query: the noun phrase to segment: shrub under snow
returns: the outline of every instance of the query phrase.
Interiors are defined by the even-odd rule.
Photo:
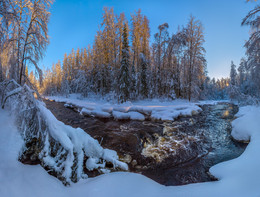
[[[0,95],[2,95],[2,107],[8,107],[15,116],[17,126],[25,142],[24,150],[21,157],[30,155],[30,160],[39,160],[42,166],[49,170],[49,172],[55,175],[66,184],[77,181],[82,178],[86,178],[87,176],[84,172],[84,166],[87,170],[91,171],[96,169],[103,173],[110,171],[106,167],[107,162],[112,163],[114,168],[119,168],[125,170],[129,169],[128,168],[127,164],[119,161],[117,154],[115,151],[102,148],[98,142],[80,128],[76,129],[66,125],[56,119],[52,113],[46,108],[44,103],[34,98],[33,91],[26,85],[20,86],[13,80],[0,83]]]

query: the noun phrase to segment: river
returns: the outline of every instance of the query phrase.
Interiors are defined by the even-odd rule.
[[[210,181],[217,180],[209,174],[209,168],[217,163],[235,158],[242,154],[247,145],[233,141],[230,134],[232,129],[231,122],[238,110],[238,106],[228,103],[221,103],[214,105],[205,105],[201,106],[202,112],[191,117],[181,117],[172,122],[134,121],[116,121],[112,119],[98,119],[81,115],[74,109],[65,108],[63,103],[56,102],[45,100],[46,106],[50,109],[57,119],[73,127],[80,127],[93,137],[99,141],[104,148],[108,148],[117,151],[121,160],[128,163],[129,167],[129,171],[142,174],[164,185],[181,185],[191,183]],[[90,172],[85,171],[90,177],[98,175],[100,172]]]

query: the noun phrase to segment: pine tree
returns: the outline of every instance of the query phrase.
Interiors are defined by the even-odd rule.
[[[240,64],[240,65],[237,70],[238,70],[238,84],[241,91],[244,92],[244,88],[245,74],[245,68],[246,60],[243,58],[242,57]]]
[[[237,86],[235,85],[237,85],[236,81],[237,73],[235,63],[234,65],[233,61],[231,61],[230,79],[229,90],[229,94],[231,99],[233,99],[237,96],[238,96]]]
[[[147,98],[148,97],[148,93],[147,78],[147,66],[148,68],[146,57],[145,58],[144,54],[140,54],[140,62],[139,60],[140,64],[141,71],[140,78],[140,92],[143,98]]]
[[[119,81],[120,82],[119,93],[119,101],[123,103],[124,102],[126,102],[129,98],[130,94],[129,90],[130,84],[130,80],[129,71],[130,63],[129,58],[130,60],[129,54],[129,50],[127,28],[126,23],[124,26],[123,40],[122,55],[122,56]]]
[[[131,92],[130,90],[131,94],[131,99],[135,99],[136,97],[137,92],[136,87],[136,80],[137,82],[136,77],[136,73],[134,64],[132,64],[131,67],[131,84],[130,88],[131,86]]]
[[[235,63],[234,65],[233,61],[231,61],[231,65],[230,76],[230,85],[235,86],[236,85],[236,81],[237,73]]]

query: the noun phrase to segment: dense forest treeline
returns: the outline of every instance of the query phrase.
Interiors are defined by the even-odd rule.
[[[42,91],[45,94],[53,94],[60,93],[64,94],[73,93],[81,93],[86,96],[90,92],[103,95],[107,94],[111,94],[120,101],[125,101],[130,99],[143,98],[165,97],[172,98],[203,98],[202,93],[206,76],[206,63],[205,56],[203,27],[200,21],[191,16],[187,24],[171,35],[168,30],[169,26],[167,23],[158,26],[158,31],[154,36],[154,42],[150,44],[150,31],[148,18],[139,10],[130,16],[132,20],[128,21],[123,13],[116,15],[113,9],[105,6],[100,30],[96,34],[94,43],[92,47],[82,49],[72,50],[70,54],[65,54],[62,62],[60,61],[52,66],[52,70],[45,70],[44,85]]]

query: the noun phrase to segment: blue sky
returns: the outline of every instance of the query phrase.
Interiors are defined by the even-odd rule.
[[[72,48],[81,48],[93,43],[95,35],[102,20],[102,10],[104,6],[114,7],[114,11],[118,14],[124,12],[129,20],[131,14],[136,10],[141,9],[143,14],[147,16],[150,22],[151,34],[151,39],[156,32],[158,25],[166,22],[170,25],[169,33],[175,32],[179,25],[186,25],[188,19],[191,14],[201,21],[204,27],[205,37],[205,44],[208,73],[209,76],[219,78],[229,76],[230,63],[232,59],[237,66],[245,52],[243,46],[248,37],[249,27],[241,27],[242,19],[257,3],[246,3],[246,0],[157,0],[159,1],[151,0],[91,0],[56,0],[51,9],[52,14],[50,19],[49,28],[50,44],[47,49],[46,54],[40,64],[50,68],[52,63],[56,63],[58,59],[62,60],[65,52],[69,53]]]

